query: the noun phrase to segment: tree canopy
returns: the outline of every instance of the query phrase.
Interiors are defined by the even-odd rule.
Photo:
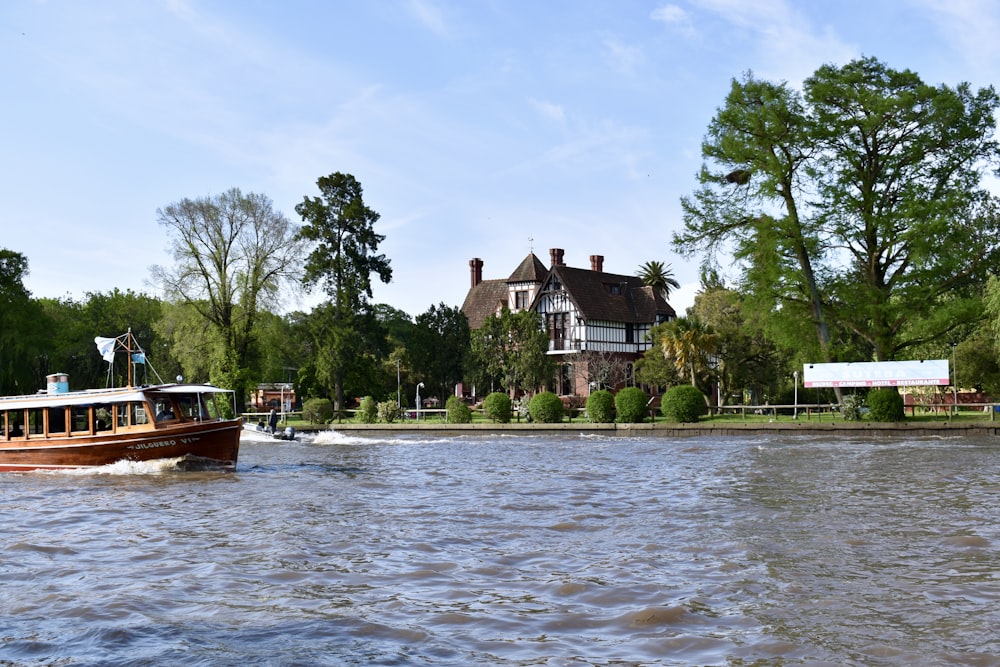
[[[168,297],[188,305],[213,327],[219,341],[219,348],[213,356],[212,381],[236,390],[240,408],[251,378],[256,342],[256,326],[260,309],[277,304],[282,287],[291,285],[297,277],[301,247],[296,226],[274,208],[270,199],[260,194],[244,194],[236,187],[220,195],[196,199],[184,199],[157,211],[159,223],[168,231],[175,265],[171,268],[152,267],[153,275]]]
[[[678,289],[680,284],[676,279],[670,265],[656,260],[652,260],[644,263],[640,266],[637,275],[642,281],[645,286],[652,287],[663,295],[664,299],[668,299],[672,289]]]
[[[528,310],[522,310],[515,313],[504,307],[501,312],[488,317],[480,328],[472,332],[471,345],[473,380],[485,394],[488,387],[491,392],[498,384],[510,392],[521,390],[533,391],[550,383],[554,376],[554,363],[547,353],[549,341],[538,313]]]
[[[377,233],[374,227],[380,216],[364,203],[362,186],[352,175],[338,172],[317,179],[321,197],[307,197],[294,208],[304,221],[300,236],[314,245],[306,260],[302,282],[307,287],[321,286],[330,300],[324,312],[322,325],[312,328],[316,335],[317,350],[322,352],[323,363],[317,365],[320,381],[327,381],[332,388],[335,408],[338,412],[344,408],[344,379],[365,357],[360,351],[365,339],[357,334],[373,329],[369,325],[375,321],[369,302],[372,297],[372,274],[376,275],[383,283],[388,283],[392,276],[391,264],[384,254],[378,254],[378,247],[385,237]]]
[[[724,104],[711,123],[702,149],[706,162],[699,176],[700,189],[683,200],[685,227],[673,240],[686,256],[706,250],[709,263],[730,251],[742,267],[742,283],[751,303],[777,319],[806,316],[813,323],[820,354],[828,360],[838,355],[838,340],[858,343],[851,356],[888,361],[912,346],[947,338],[955,328],[976,318],[981,285],[1000,256],[1000,217],[981,180],[997,164],[1000,151],[993,137],[998,99],[992,87],[973,92],[967,84],[930,86],[909,70],[897,71],[870,57],[839,67],[826,65],[805,81],[801,95],[787,85],[757,80],[750,74],[734,82]]]
[[[38,362],[45,348],[43,333],[45,329],[38,307],[23,283],[28,274],[28,260],[23,254],[0,247],[0,391],[6,394],[30,393],[41,387],[44,372],[38,373]]]
[[[442,303],[437,306],[432,306],[424,313],[417,316],[410,347],[410,356],[413,373],[419,378],[423,378],[429,388],[439,392],[439,396],[443,401],[452,391],[454,386],[464,379],[470,344],[470,330],[467,318],[459,308],[450,307]]]

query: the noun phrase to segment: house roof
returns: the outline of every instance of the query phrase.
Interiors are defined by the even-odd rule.
[[[565,266],[556,266],[551,269],[550,278],[546,282],[547,289],[553,277],[557,278],[584,320],[595,320],[615,322],[650,323],[657,321],[657,315],[675,317],[675,312],[662,296],[652,288],[643,285],[641,278]],[[536,297],[536,302],[543,295],[541,290]]]
[[[507,280],[508,283],[519,282],[526,282],[541,283],[545,278],[549,271],[533,252],[528,254]]]
[[[509,296],[508,284],[513,283],[542,283],[549,271],[534,253],[529,253],[508,279],[483,280],[468,292],[461,309],[466,316],[472,329],[479,329],[486,319],[500,310],[502,306],[508,304]]]
[[[461,309],[467,318],[471,329],[477,329],[481,327],[486,319],[497,312],[502,306],[507,304],[508,298],[508,292],[507,281],[502,279],[484,280],[470,290],[467,294]]]
[[[549,269],[533,253],[529,253],[508,279],[483,280],[468,292],[461,309],[466,316],[472,329],[479,329],[486,319],[508,304],[510,283],[536,283],[544,285],[536,294],[531,309],[535,310],[539,300],[553,279],[557,278],[582,317],[587,320],[642,324],[675,317],[676,313],[660,292],[643,285],[640,277],[608,273],[558,264]]]

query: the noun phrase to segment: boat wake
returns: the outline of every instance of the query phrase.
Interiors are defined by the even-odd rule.
[[[121,460],[114,463],[102,466],[56,470],[38,471],[51,474],[82,476],[122,476],[161,475],[179,472],[213,470],[223,470],[218,462],[187,456],[167,458],[144,461]]]

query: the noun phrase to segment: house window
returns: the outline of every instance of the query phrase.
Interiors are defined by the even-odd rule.
[[[632,323],[625,323],[625,339],[627,343],[634,343],[635,339],[634,324]]]
[[[564,342],[566,337],[567,321],[567,313],[551,313],[547,316],[548,320],[548,327],[552,350],[560,350],[564,349]]]
[[[573,367],[569,364],[564,364],[560,366],[560,380],[558,389],[560,394],[567,395],[575,393],[571,379],[572,377],[571,371]]]
[[[607,284],[608,290],[610,295],[621,295],[622,291],[621,290],[621,285],[616,283],[616,284]]]
[[[515,309],[518,310],[526,309],[528,306],[528,291],[515,291]]]

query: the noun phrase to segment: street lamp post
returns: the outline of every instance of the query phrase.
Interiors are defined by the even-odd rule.
[[[420,418],[421,404],[420,389],[424,387],[424,383],[421,382],[417,384],[416,393],[416,419],[418,422]]]
[[[797,396],[798,384],[798,378],[799,374],[797,369],[793,372],[794,384],[794,396],[793,419],[797,420],[797,416],[798,400]]]
[[[956,357],[957,342],[952,342],[953,357],[952,362],[952,375],[953,397],[953,407],[952,411],[953,415],[957,415],[958,402],[957,395],[957,355]]]

